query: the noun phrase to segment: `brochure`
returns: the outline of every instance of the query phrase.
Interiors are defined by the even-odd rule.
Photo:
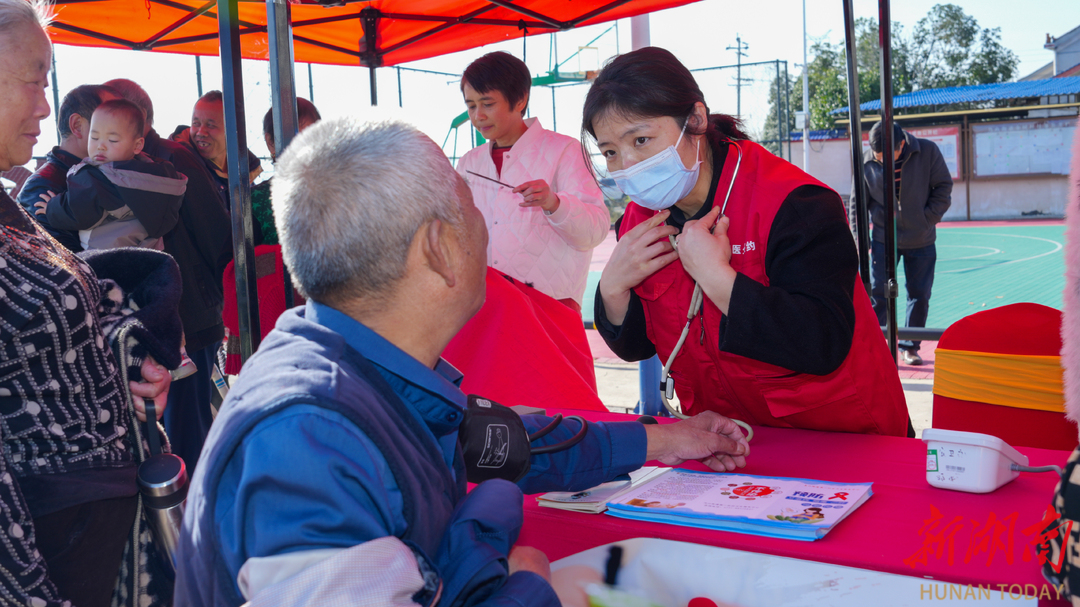
[[[732,473],[701,472],[681,469],[663,469],[665,471],[609,500],[607,514],[617,517],[810,541],[821,538],[872,495],[872,483],[836,483],[819,480],[756,476]]]
[[[626,492],[671,469],[652,466],[648,466],[629,473],[629,477],[625,477],[579,492],[549,492],[537,497],[539,506],[589,513],[600,513],[607,509],[607,503]]]

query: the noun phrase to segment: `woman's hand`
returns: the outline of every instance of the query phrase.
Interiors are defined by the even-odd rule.
[[[716,206],[700,220],[687,221],[681,235],[677,237],[678,253],[683,266],[691,277],[701,285],[704,292],[723,314],[727,314],[732,290],[737,273],[730,265],[732,249],[727,233],[730,222],[729,218],[723,216],[717,221],[720,211]],[[715,222],[715,227],[709,232]]]
[[[629,303],[631,289],[679,257],[670,244],[668,236],[678,233],[677,228],[664,224],[671,211],[664,210],[633,228],[620,238],[602,274],[599,287],[609,322],[617,326],[623,323]]]
[[[523,202],[519,203],[519,207],[526,208],[539,206],[549,214],[554,213],[559,207],[560,201],[557,195],[551,191],[549,184],[544,180],[534,180],[523,183],[512,190],[515,193],[520,193],[523,197]]]
[[[172,381],[170,373],[152,358],[148,357],[141,367],[142,382],[130,381],[130,387],[138,420],[142,423],[146,421],[145,399],[152,399],[155,404],[155,410],[157,421],[162,418],[166,405],[169,387]]]

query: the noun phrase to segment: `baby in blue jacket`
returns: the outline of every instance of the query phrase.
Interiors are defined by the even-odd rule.
[[[83,249],[107,249],[132,246],[163,250],[162,237],[175,227],[187,180],[169,162],[155,160],[141,153],[145,119],[142,109],[128,101],[119,99],[107,101],[98,106],[92,115],[90,128],[89,157],[70,169],[67,176],[68,191],[57,196],[50,192],[37,205],[36,215],[46,215],[51,225],[61,230],[78,230]]]

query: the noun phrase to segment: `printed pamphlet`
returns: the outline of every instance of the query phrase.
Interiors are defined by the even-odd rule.
[[[609,500],[607,513],[616,517],[811,541],[822,537],[872,495],[872,483],[837,483],[817,480],[759,476],[731,473],[702,472],[667,468],[663,472]]]

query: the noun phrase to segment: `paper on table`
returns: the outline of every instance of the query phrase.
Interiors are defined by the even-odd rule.
[[[537,497],[539,506],[591,513],[601,513],[607,509],[607,503],[628,491],[673,469],[653,466],[647,466],[629,473],[629,479],[625,479],[608,482],[580,492],[549,492]]]

